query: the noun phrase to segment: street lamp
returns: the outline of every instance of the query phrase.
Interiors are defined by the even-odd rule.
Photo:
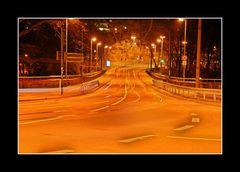
[[[67,60],[68,46],[68,20],[73,20],[73,18],[66,18],[66,57],[65,61],[66,59],[65,72],[65,76],[67,79]]]
[[[160,55],[160,50],[159,48],[158,55],[158,65],[159,67]],[[163,41],[161,39],[157,39],[157,43],[161,43]]]
[[[165,36],[160,36],[161,40],[161,59],[163,59],[163,44]]]
[[[184,28],[184,41],[182,43],[184,46],[183,63],[182,62],[183,67],[183,82],[185,80],[185,76],[186,64],[187,57],[186,56],[186,43],[187,45],[186,36],[187,24],[187,20],[185,19],[180,19],[178,20],[182,22],[183,20],[185,25]]]
[[[96,41],[96,38],[94,36],[91,40],[91,50],[90,63],[90,70],[91,68],[91,67],[93,63],[92,50],[92,42]]]
[[[155,55],[156,57],[156,45],[152,43],[151,45],[153,49],[154,47],[154,55],[153,59],[155,60],[156,59]],[[156,63],[155,64],[156,66]],[[152,66],[151,65],[151,67],[152,67]]]
[[[99,53],[98,46],[101,46],[101,42],[99,42],[98,44],[97,42],[96,49],[96,60],[98,63],[99,56],[98,53],[99,55],[98,51]],[[97,66],[96,67],[97,69]]]

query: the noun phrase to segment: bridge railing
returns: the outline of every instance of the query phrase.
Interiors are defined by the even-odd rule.
[[[161,80],[166,82],[178,85],[183,86],[195,87],[196,82],[196,78],[184,78],[184,79],[181,77],[170,77],[166,75],[164,75],[157,73],[151,72],[147,70],[146,71],[147,73],[155,79],[157,80]],[[204,78],[200,78],[200,88],[206,88],[217,89],[221,89],[222,85],[222,80],[220,79],[214,79]]]
[[[217,102],[221,102],[222,98],[222,96],[221,89],[214,89],[202,88],[198,88],[183,86],[173,84],[158,80],[153,80],[153,85],[157,87],[173,94],[188,98],[200,100],[206,101]]]

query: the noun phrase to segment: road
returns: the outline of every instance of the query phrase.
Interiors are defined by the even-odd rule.
[[[134,153],[138,154],[153,153],[174,153],[213,153],[219,154],[222,152],[221,129],[222,118],[221,105],[213,105],[175,97],[153,87],[151,78],[144,72],[144,68],[140,67],[118,67],[108,70],[103,76],[99,78],[100,83],[107,80],[106,84],[99,89],[89,94],[77,96],[31,101],[19,101],[19,113],[18,117],[19,123],[18,127],[19,153],[107,153]],[[43,92],[42,95],[47,94]]]

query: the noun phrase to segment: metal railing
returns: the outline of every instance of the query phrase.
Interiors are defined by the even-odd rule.
[[[157,80],[153,80],[153,85],[159,88],[176,95],[182,96],[188,98],[200,100],[216,102],[221,102],[222,96],[221,90],[219,89],[212,89],[202,88],[198,88],[183,86],[176,85],[172,84]]]
[[[170,76],[170,77],[167,75],[163,75],[158,73],[154,73],[149,71],[146,71],[147,73],[155,79],[164,81],[170,83],[178,85],[183,86],[195,87],[196,82],[196,78],[185,78],[184,81],[182,77],[174,77]],[[200,88],[206,88],[217,89],[221,89],[222,87],[222,79],[218,79],[200,78]]]

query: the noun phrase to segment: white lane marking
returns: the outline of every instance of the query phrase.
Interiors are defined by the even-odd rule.
[[[199,123],[200,122],[200,118],[198,117],[193,117],[192,120],[193,123]]]
[[[92,103],[95,104],[99,104],[109,102],[107,99],[106,101],[96,102]]]
[[[125,84],[125,92],[123,97],[120,97],[122,98],[118,101],[111,104],[111,105],[115,105],[121,103],[127,96],[127,89]]]
[[[118,142],[125,143],[130,143],[135,141],[140,140],[151,137],[158,136],[156,135],[144,135],[146,136],[141,136],[127,139],[121,140]]]
[[[26,122],[21,122],[19,123],[20,125],[25,124],[30,124],[35,123],[48,121],[55,120],[62,118],[64,116],[58,116],[56,117],[50,118],[37,120],[33,120]]]
[[[47,152],[45,153],[73,153],[74,151],[70,149],[61,149],[63,150],[59,150]]]
[[[139,97],[137,99],[132,102],[138,102],[140,99],[140,95],[134,90],[133,89],[134,93]]]
[[[179,131],[189,129],[195,126],[193,125],[187,125],[177,128],[173,129],[176,131]]]
[[[187,137],[173,136],[165,136],[168,138],[184,139],[197,140],[213,141],[221,141],[221,139],[210,138],[206,138],[194,137]]]
[[[106,98],[111,97],[111,95],[108,95],[103,98]]]
[[[106,106],[92,110],[89,111],[94,112],[105,109],[111,106]]]
[[[105,90],[109,88],[112,84],[112,81],[111,83],[107,84],[105,88],[102,90]]]

